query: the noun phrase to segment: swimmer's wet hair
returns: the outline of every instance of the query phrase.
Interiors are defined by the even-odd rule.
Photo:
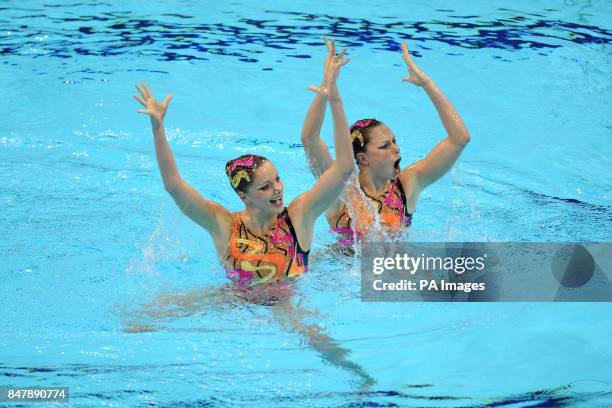
[[[372,118],[370,119],[362,119],[357,121],[350,127],[350,131],[352,140],[353,150],[354,156],[357,163],[359,166],[359,162],[357,159],[357,154],[366,152],[366,147],[369,142],[369,138],[371,130],[375,127],[384,123],[376,119]]]
[[[255,171],[260,165],[269,160],[262,156],[251,154],[246,154],[227,162],[225,169],[227,175],[234,190],[246,193],[247,188],[252,184]]]

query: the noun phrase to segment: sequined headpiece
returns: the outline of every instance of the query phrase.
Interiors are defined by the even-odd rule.
[[[373,125],[380,123],[375,119],[363,119],[355,122],[350,128],[352,140],[354,143],[357,139],[359,142],[361,147],[365,146],[365,141],[364,136],[362,131]]]
[[[240,187],[242,181],[245,180],[247,185],[252,181],[252,177],[256,169],[263,162],[268,160],[265,157],[257,155],[247,154],[227,162],[225,170],[228,177],[232,185],[235,190],[242,190]]]

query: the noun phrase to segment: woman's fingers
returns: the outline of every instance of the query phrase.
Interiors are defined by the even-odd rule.
[[[167,107],[173,96],[172,94],[168,94],[164,100],[162,104],[165,107],[163,108],[167,108]]]
[[[403,58],[405,62],[410,68],[414,68],[414,62],[413,62],[406,44],[406,41],[403,41],[402,44],[402,50]]]
[[[140,103],[145,107],[147,106],[144,100],[136,95],[134,93],[133,97]]]
[[[137,85],[135,85],[136,89],[138,90],[141,95],[145,100],[148,99],[146,94],[144,90],[142,89]]]
[[[407,44],[405,40],[401,43],[402,53],[405,58],[408,57],[409,57],[409,52],[407,48]]]
[[[143,89],[144,89],[148,98],[152,98],[152,94],[150,90],[146,84],[147,83],[142,82]]]
[[[137,110],[137,112],[143,114],[148,114],[146,115],[150,114],[150,111],[147,109],[140,109],[142,110]]]
[[[341,61],[340,66],[343,66],[347,64],[351,59],[349,56],[349,58],[345,59],[347,60]]]
[[[307,89],[314,92],[325,96],[326,94],[327,96],[327,89],[324,87],[311,86],[313,85],[309,86],[308,85]]]
[[[403,58],[406,63],[406,64],[410,65],[412,62],[407,46],[406,41],[403,41],[402,44],[402,52]]]
[[[350,58],[345,61],[342,61],[345,55],[349,48],[345,48],[339,53],[341,54],[336,55],[336,44],[335,39],[332,38],[331,41],[324,35],[323,37],[328,50],[329,55],[327,60],[326,58],[326,67],[329,67],[335,64],[342,66],[346,64],[350,59]]]
[[[408,82],[414,85],[419,86],[423,86],[423,82],[417,78],[413,76],[405,76],[407,77],[403,77],[402,81],[404,82]]]
[[[331,45],[327,37],[324,35],[323,37],[329,54],[332,55]]]
[[[419,80],[419,77],[416,75],[411,71],[409,76],[404,76],[402,80],[404,81],[411,82],[415,83],[414,82]]]

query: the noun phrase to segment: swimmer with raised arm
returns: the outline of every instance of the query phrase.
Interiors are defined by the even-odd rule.
[[[145,107],[137,112],[150,115],[157,159],[164,185],[183,213],[207,230],[212,236],[217,253],[232,283],[232,293],[245,300],[273,306],[274,315],[281,325],[304,336],[307,342],[328,362],[353,373],[361,378],[365,387],[376,383],[363,368],[347,358],[350,350],[340,346],[317,325],[303,323],[301,316],[305,311],[291,303],[282,283],[306,271],[308,264],[308,254],[312,243],[314,222],[338,198],[355,167],[349,130],[336,84],[340,68],[350,60],[343,58],[346,50],[338,55],[329,55],[325,62],[322,86],[309,88],[329,101],[334,122],[334,141],[337,152],[336,161],[323,172],[312,189],[295,198],[288,206],[284,206],[283,185],[276,169],[269,160],[261,156],[248,154],[229,161],[225,169],[233,188],[245,205],[244,211],[232,213],[219,204],[205,198],[181,178],[166,138],[163,122],[171,96],[167,96],[162,103],[155,100],[149,88],[143,83],[138,89],[140,96],[134,96]],[[166,319],[194,313],[194,306],[201,305],[201,297],[214,298],[217,290],[200,293],[170,295],[162,294],[157,300],[134,314],[136,318],[152,317]],[[127,321],[126,331],[134,333],[156,330],[164,327],[156,324]]]
[[[326,210],[326,217],[332,229],[338,233],[340,244],[350,245],[357,239],[370,239],[375,237],[373,227],[378,219],[383,230],[393,236],[404,231],[410,226],[420,193],[448,172],[470,140],[470,136],[458,113],[430,77],[413,62],[404,40],[402,44],[403,57],[410,75],[402,79],[424,89],[437,111],[448,136],[441,141],[422,159],[404,168],[400,168],[400,150],[393,133],[384,123],[375,119],[360,119],[350,127],[355,160],[359,167],[358,186],[348,186],[343,200],[338,200]],[[315,97],[306,117],[301,137],[314,176],[319,177],[334,163],[326,145],[320,137],[320,132],[325,113],[325,96],[320,94]],[[335,52],[335,44],[325,40],[330,55]]]
[[[140,95],[133,96],[145,108],[137,111],[150,117],[157,159],[164,186],[184,214],[208,231],[212,237],[217,252],[235,289],[247,291],[253,288],[259,288],[297,276],[307,270],[309,250],[313,239],[313,229],[316,218],[338,199],[355,167],[353,160],[350,135],[341,100],[335,84],[341,67],[347,63],[343,53],[326,59],[324,84],[319,88],[312,88],[329,101],[334,122],[334,141],[338,154],[334,163],[325,170],[312,188],[299,196],[286,207],[283,198],[283,184],[275,166],[265,157],[249,154],[228,161],[225,171],[233,188],[245,205],[244,211],[232,213],[221,205],[202,196],[180,176],[164,130],[164,120],[171,97],[167,96],[161,103],[155,99],[147,85],[136,86]]]

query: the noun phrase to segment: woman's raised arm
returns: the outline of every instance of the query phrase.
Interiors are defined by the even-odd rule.
[[[170,194],[182,212],[195,222],[202,226],[212,235],[215,242],[222,239],[227,226],[231,221],[231,213],[218,203],[206,199],[181,178],[173,155],[166,137],[163,121],[172,95],[168,94],[162,103],[158,102],[153,96],[147,85],[143,82],[140,87],[136,85],[140,95],[134,95],[135,99],[145,108],[137,111],[144,114],[150,117],[158,165],[165,188]]]
[[[458,158],[466,144],[470,141],[470,136],[461,118],[453,106],[429,76],[418,67],[411,58],[405,40],[402,44],[403,57],[409,71],[410,75],[403,78],[403,81],[409,82],[424,89],[435,107],[447,133],[447,137],[441,141],[428,153],[426,157],[401,172],[400,179],[409,177],[415,172],[417,177],[419,189],[423,189],[437,180],[449,171]]]
[[[332,165],[333,161],[327,145],[320,137],[320,133],[325,116],[325,111],[327,99],[327,94],[321,91],[329,80],[326,76],[330,73],[327,68],[330,61],[336,57],[336,49],[335,40],[330,41],[324,36],[324,40],[329,51],[324,63],[324,78],[320,87],[309,86],[308,89],[315,91],[316,95],[310,107],[304,122],[301,135],[301,139],[309,164],[311,171],[317,179]]]
[[[312,189],[296,199],[300,204],[303,222],[304,226],[312,225],[316,219],[320,215],[337,200],[344,189],[345,185],[355,168],[355,162],[353,156],[351,139],[348,125],[336,82],[341,67],[348,63],[350,59],[342,60],[347,50],[345,48],[338,56],[334,55],[326,59],[325,74],[325,83],[319,87],[310,87],[308,88],[327,98],[330,104],[334,125],[334,142],[336,154],[336,160],[332,162],[331,166],[325,170]]]

